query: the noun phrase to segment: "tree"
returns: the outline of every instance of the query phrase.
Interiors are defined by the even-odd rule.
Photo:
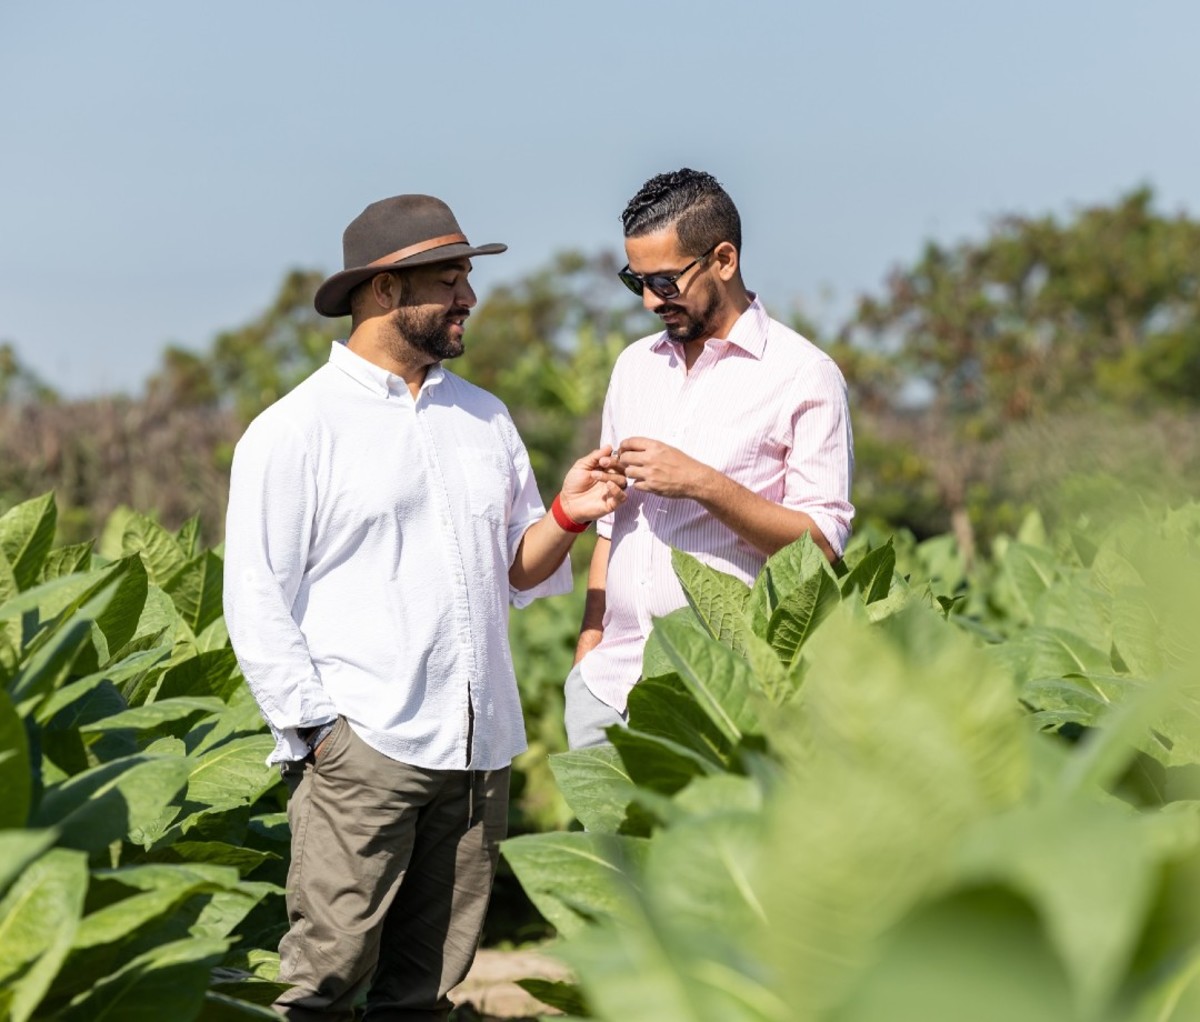
[[[1067,218],[1008,216],[998,219],[987,238],[948,247],[930,241],[914,266],[893,271],[882,297],[864,297],[842,337],[844,362],[855,394],[870,411],[873,429],[916,452],[925,464],[961,544],[968,550],[976,543],[970,514],[973,495],[994,496],[997,467],[1004,462],[1005,435],[1014,425],[1117,404],[1140,414],[1164,405],[1200,411],[1200,224],[1184,215],[1167,216],[1155,211],[1152,190],[1140,187],[1111,205],[1086,208]]]

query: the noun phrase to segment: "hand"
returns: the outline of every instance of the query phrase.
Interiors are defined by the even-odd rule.
[[[617,459],[628,481],[635,489],[671,498],[698,497],[702,491],[704,482],[713,471],[710,467],[692,458],[676,448],[652,439],[635,437],[622,441],[617,452]]]
[[[591,452],[575,462],[564,478],[560,496],[561,506],[568,516],[580,523],[593,521],[611,512],[626,499],[626,478],[620,465],[611,457],[612,447],[605,446]]]

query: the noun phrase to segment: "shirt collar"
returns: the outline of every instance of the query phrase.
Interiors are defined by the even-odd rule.
[[[384,397],[408,392],[406,380],[367,360],[350,349],[346,340],[336,340],[332,343],[329,362],[352,379],[377,394]],[[444,371],[440,363],[429,366],[422,389],[433,386],[442,381]]]
[[[761,359],[765,350],[769,321],[769,317],[764,307],[756,294],[751,294],[751,304],[736,320],[727,338],[714,337],[712,340],[728,342],[735,345],[757,359]],[[651,345],[652,350],[659,350],[674,343],[664,330]]]

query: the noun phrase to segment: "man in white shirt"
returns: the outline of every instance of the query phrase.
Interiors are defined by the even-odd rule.
[[[468,281],[472,256],[501,253],[506,245],[470,246],[448,206],[431,196],[402,195],[370,204],[344,233],[345,269],[323,282],[314,302],[324,316],[353,316],[349,340],[334,344],[329,362],[251,423],[234,454],[225,551],[225,614],[237,660],[277,742],[271,757],[288,780],[292,850],[287,897],[290,928],[280,944],[280,979],[292,985],[275,1006],[288,1019],[351,1019],[356,995],[367,985],[367,1020],[446,1019],[449,990],[462,980],[474,956],[506,823],[509,763],[525,746],[522,716],[507,640],[508,605],[570,590],[567,552],[579,531],[624,500],[623,478],[600,449],[574,463],[548,515],[542,506],[526,451],[502,402],[441,367],[463,351],[464,323],[477,299]]]
[[[732,200],[710,174],[685,169],[651,178],[631,200],[622,216],[628,263],[618,276],[663,321],[664,331],[635,342],[618,358],[605,401],[601,440],[614,448],[628,480],[627,501],[599,522],[575,667],[566,682],[566,725],[572,748],[603,744],[606,728],[626,722],[628,694],[640,678],[643,649],[654,619],[686,605],[685,597],[671,567],[670,550],[675,547],[750,583],[770,554],[808,532],[831,561],[840,556],[851,531],[852,438],[844,378],[831,359],[803,337],[768,316],[757,296],[747,290],[741,276],[741,223]]]

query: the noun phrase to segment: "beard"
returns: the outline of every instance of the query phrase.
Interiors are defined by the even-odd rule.
[[[438,309],[423,309],[419,307],[403,306],[395,310],[393,324],[397,333],[393,340],[398,350],[392,354],[398,361],[405,362],[409,360],[403,348],[415,349],[439,361],[460,357],[465,349],[463,339],[452,332],[452,319],[464,319],[470,314],[467,308],[458,308],[445,312]]]
[[[656,310],[656,314],[673,313],[678,317],[678,322],[663,325],[671,341],[685,344],[713,336],[720,304],[720,297],[715,286],[710,284],[702,298],[702,303],[699,309],[693,313],[681,306],[667,302]]]

